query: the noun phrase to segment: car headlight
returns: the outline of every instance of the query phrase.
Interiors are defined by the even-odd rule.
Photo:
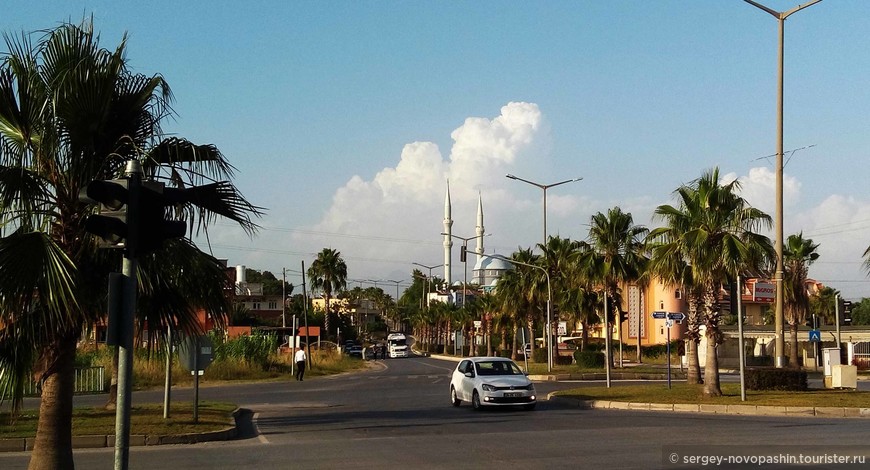
[[[483,390],[489,392],[493,392],[497,390],[496,387],[493,386],[488,384],[483,384],[482,387]]]

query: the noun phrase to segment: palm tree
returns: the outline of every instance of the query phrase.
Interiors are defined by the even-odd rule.
[[[783,297],[784,301],[783,308],[784,316],[789,325],[790,340],[789,355],[789,365],[794,368],[799,368],[798,357],[798,326],[806,322],[810,308],[809,297],[806,286],[809,266],[820,256],[816,250],[820,246],[809,239],[805,239],[801,233],[788,236],[784,246],[783,257],[784,276],[783,281]]]
[[[700,292],[692,277],[692,271],[687,262],[686,255],[681,251],[683,247],[679,244],[679,236],[684,229],[675,225],[680,219],[669,219],[667,220],[668,226],[652,230],[647,238],[651,256],[648,275],[656,277],[662,281],[664,285],[677,288],[685,293],[688,308],[687,315],[686,346],[687,376],[687,384],[702,384],[698,350],[701,339],[700,327],[703,319],[699,317]]]
[[[334,293],[346,288],[347,274],[347,266],[338,251],[330,248],[324,248],[317,256],[315,260],[309,268],[307,273],[311,281],[313,289],[319,289],[324,297],[326,312],[324,318],[324,328],[326,337],[329,337],[330,327],[330,301]]]
[[[77,201],[79,191],[92,181],[119,178],[128,160],[139,160],[147,178],[164,178],[170,186],[196,189],[195,199],[177,207],[195,232],[206,231],[218,215],[237,222],[251,234],[256,228],[249,216],[261,214],[229,182],[233,169],[218,149],[210,145],[199,146],[180,138],[161,139],[161,123],[171,115],[171,91],[162,77],[133,74],[127,67],[125,37],[115,50],[102,49],[90,23],[79,25],[63,24],[34,43],[28,35],[5,38],[9,52],[0,63],[0,220],[15,230],[0,239],[0,350],[0,367],[4,372],[32,370],[42,389],[38,426],[30,468],[72,468],[71,423],[76,344],[82,333],[105,313],[106,259],[112,256],[98,250],[94,237],[84,232],[82,220],[94,209]],[[143,278],[148,263],[142,261],[139,275],[144,289],[160,284],[153,271]],[[174,312],[176,319],[187,316],[192,309],[187,308]]]
[[[557,311],[553,312],[553,319],[557,319],[563,313],[570,317],[577,315],[564,309],[570,304],[565,301],[564,297],[579,290],[574,284],[578,279],[573,273],[577,272],[576,260],[581,244],[573,240],[552,235],[547,241],[546,246],[538,243],[538,247],[542,252],[541,262],[550,275],[552,302],[552,307]]]
[[[482,331],[487,350],[487,356],[493,356],[492,337],[494,320],[499,314],[500,303],[493,293],[485,293],[477,299],[475,303],[482,323]]]
[[[632,214],[623,212],[618,206],[608,210],[607,214],[599,212],[591,217],[591,221],[588,238],[581,246],[578,261],[586,276],[600,284],[609,301],[609,308],[615,308],[617,312],[621,311],[621,303],[616,302],[620,285],[639,280],[644,272],[648,261],[643,241],[649,230],[643,226],[634,224]],[[621,342],[621,314],[616,313],[615,320]],[[610,321],[605,320],[606,339],[611,338]],[[611,353],[607,351],[608,361],[611,361]]]
[[[693,282],[699,289],[703,309],[707,343],[707,351],[704,372],[704,395],[709,396],[721,396],[717,351],[723,338],[719,328],[720,318],[719,295],[720,286],[736,278],[738,274],[760,275],[774,257],[772,244],[768,238],[756,232],[759,227],[770,226],[771,219],[767,214],[750,206],[744,199],[737,194],[741,184],[736,180],[722,185],[719,181],[719,169],[715,169],[705,172],[695,181],[676,190],[680,206],[662,205],[656,209],[655,214],[669,221],[668,226],[673,228],[668,234],[675,247],[673,255],[683,257],[691,268]]]

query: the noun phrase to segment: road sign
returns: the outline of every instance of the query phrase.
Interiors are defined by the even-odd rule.
[[[652,318],[657,319],[663,319],[667,318],[668,313],[664,311],[654,311],[652,314]]]
[[[683,313],[679,312],[674,313],[672,312],[668,312],[666,317],[670,320],[674,320],[680,322],[684,321],[686,317],[687,316]]]
[[[821,334],[820,330],[816,329],[811,329],[813,330],[809,330],[809,341],[812,342],[821,342]]]
[[[674,320],[669,318],[669,319],[666,320],[666,324],[665,322],[667,328],[671,328],[674,324]]]

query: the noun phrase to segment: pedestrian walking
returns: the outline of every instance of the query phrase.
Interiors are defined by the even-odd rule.
[[[297,381],[303,381],[304,371],[305,371],[306,361],[307,357],[304,349],[301,348],[296,351],[294,359],[296,363],[297,368],[296,377]]]

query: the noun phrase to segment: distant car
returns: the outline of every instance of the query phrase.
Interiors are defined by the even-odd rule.
[[[362,346],[358,345],[352,345],[347,348],[347,354],[352,357],[357,357],[362,358],[363,354],[363,350]]]
[[[529,343],[525,343],[522,347],[517,350],[517,354],[521,356],[525,355],[526,356],[530,358],[531,358],[531,344]]]
[[[450,386],[450,398],[453,406],[459,406],[463,401],[469,402],[476,411],[487,406],[521,406],[527,410],[533,410],[536,405],[536,393],[534,385],[516,363],[510,359],[497,357],[477,357],[461,360],[452,374]]]

